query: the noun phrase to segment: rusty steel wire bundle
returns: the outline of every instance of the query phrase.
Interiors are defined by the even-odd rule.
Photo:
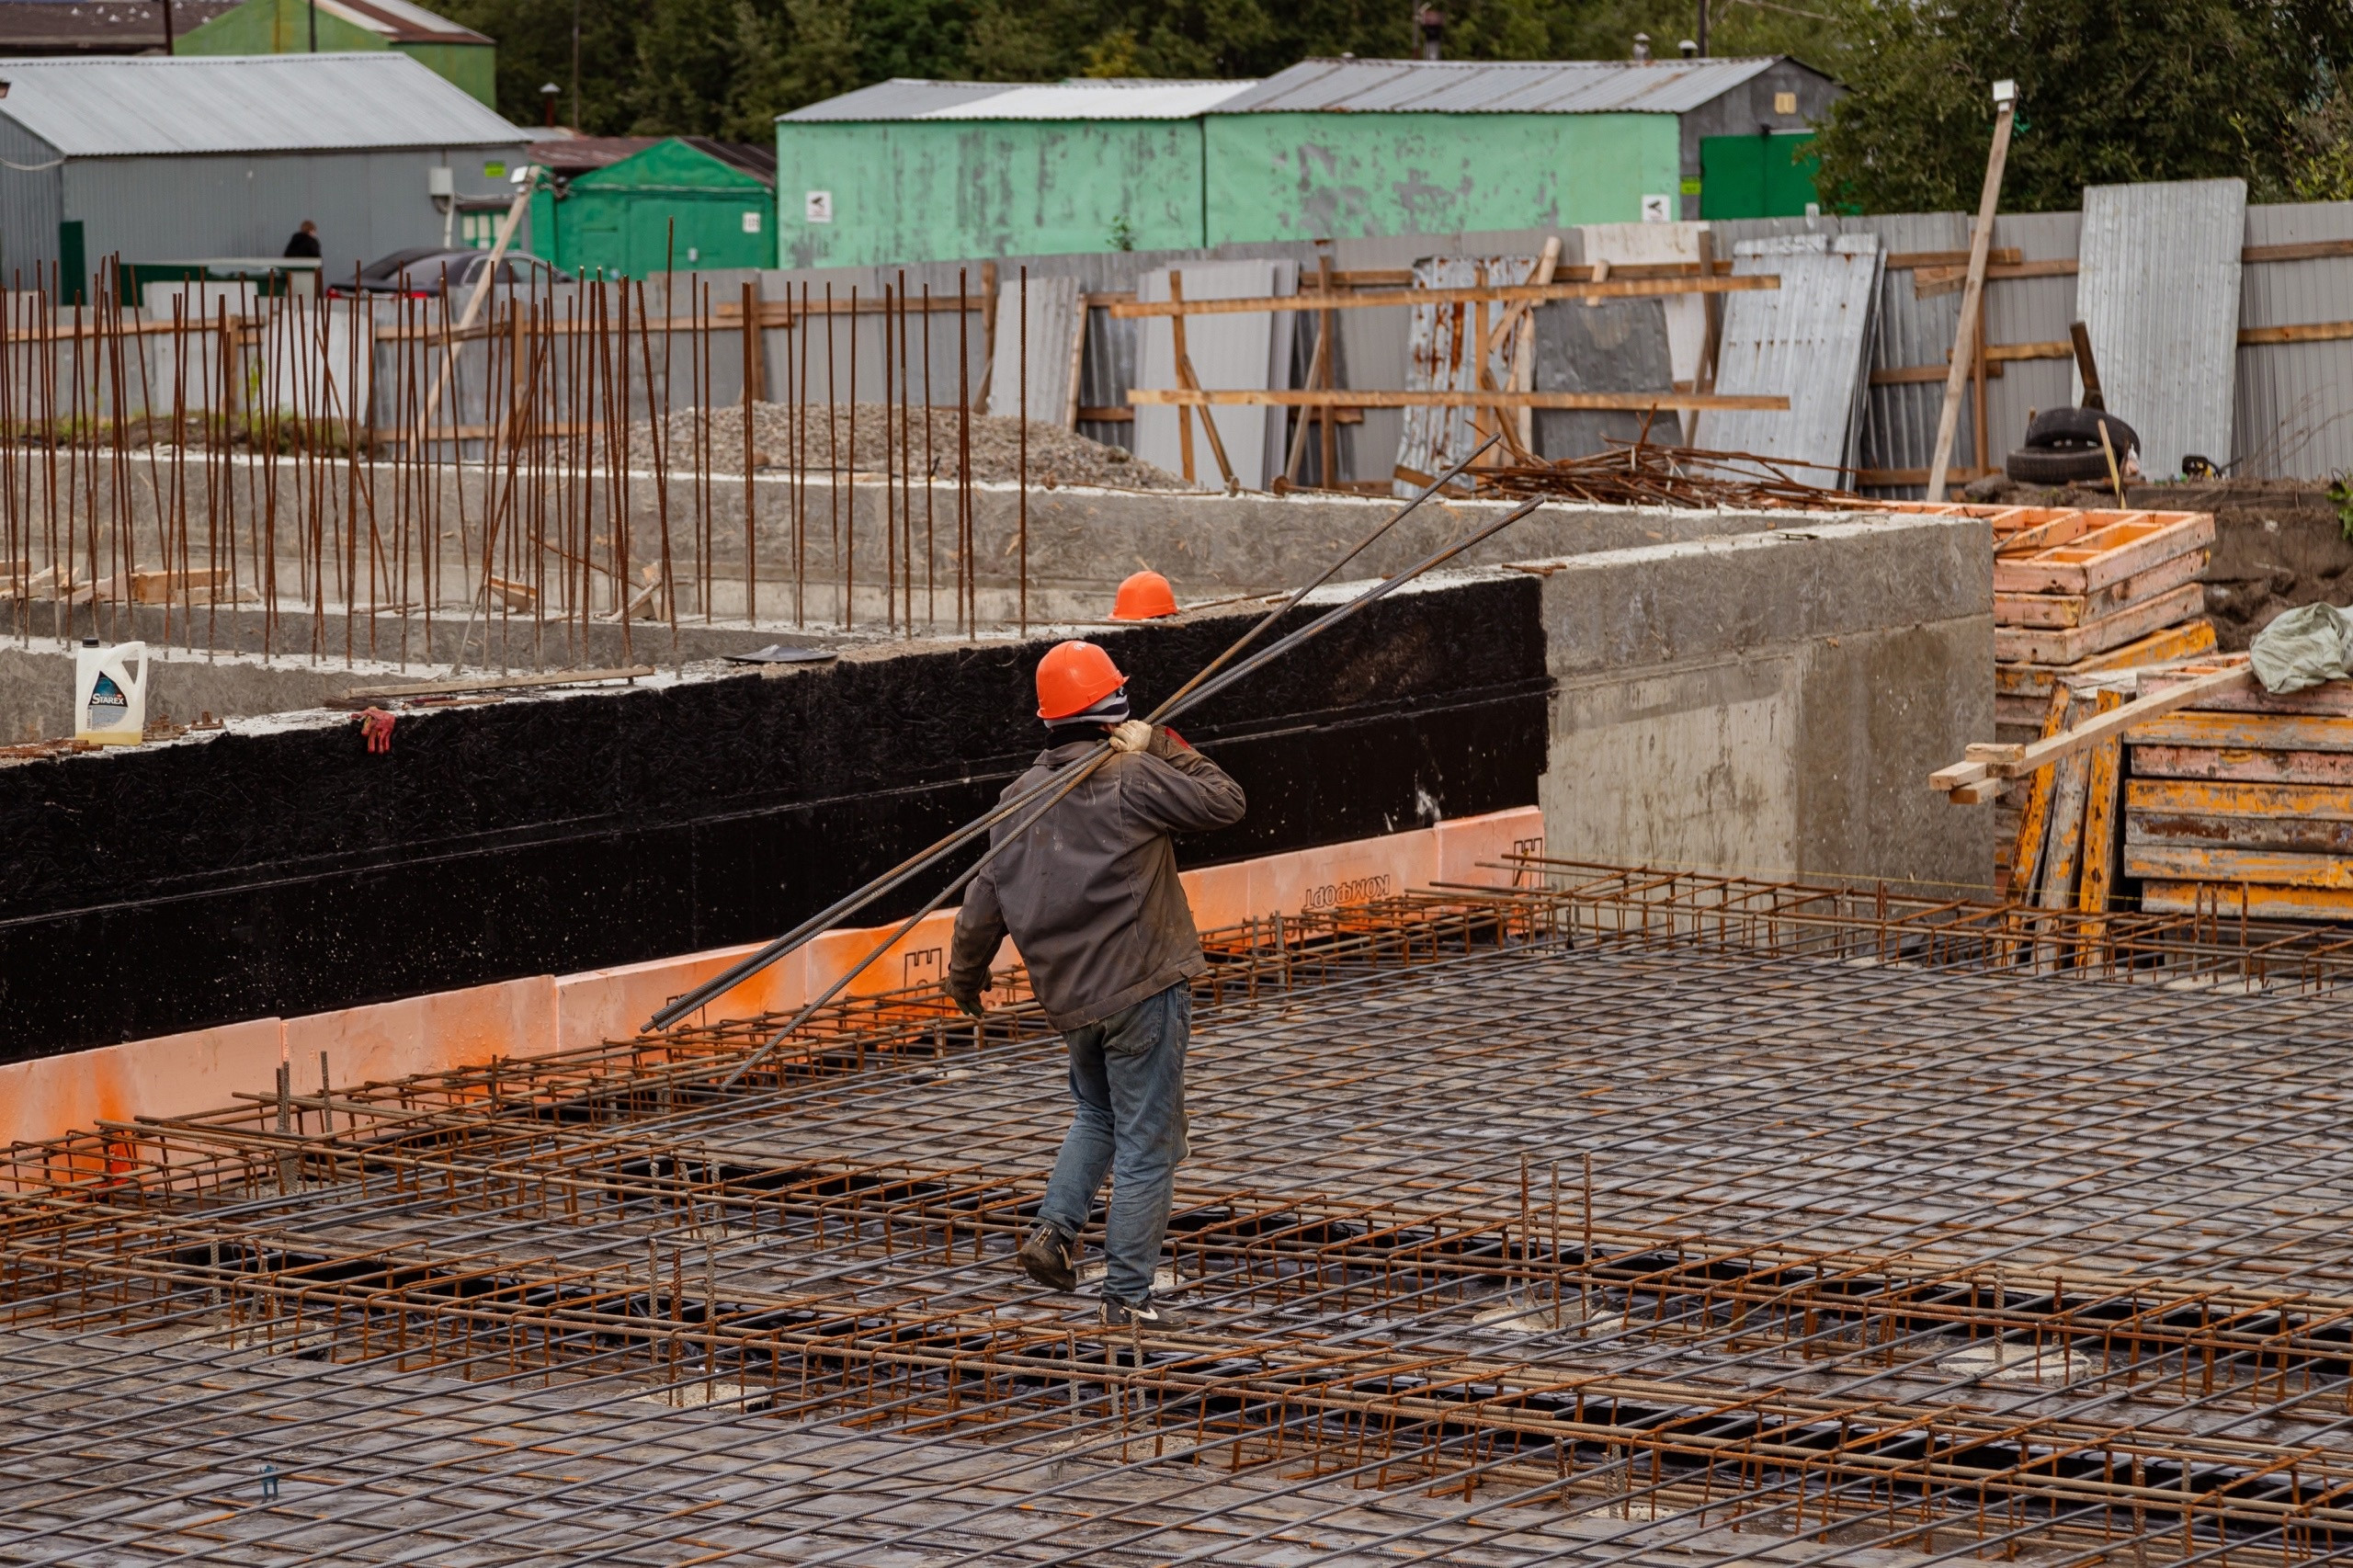
[[[1612,438],[1608,451],[1588,456],[1480,469],[1476,474],[1479,492],[1506,496],[1542,496],[1596,504],[1669,506],[1681,508],[1836,509],[1874,505],[1851,492],[1811,483],[1795,476],[1787,463],[1759,455],[1653,443],[1645,436],[1631,442]]]
[[[1519,859],[1508,888],[1455,889],[1212,933],[1189,1084],[1194,1153],[1179,1176],[1171,1284],[1194,1327],[1106,1335],[1086,1301],[1038,1291],[1009,1265],[1061,1128],[1060,1044],[1026,1003],[972,1023],[922,989],[846,1001],[724,1094],[717,1087],[776,1023],[752,1017],[388,1084],[282,1090],[215,1113],[115,1124],[11,1153],[0,1171],[1,1561],[24,1563],[1539,1563],[1870,1564],[2013,1556],[2052,1565],[2327,1562],[2353,1537],[2353,1266],[2344,1210],[2353,945],[2311,931],[2134,915],[2093,922],[1884,893]]]

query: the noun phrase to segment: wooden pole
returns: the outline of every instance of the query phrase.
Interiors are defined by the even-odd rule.
[[[1960,317],[1949,366],[1926,497],[1931,503],[1943,501],[1962,393],[1970,377],[1977,338],[1977,327],[1992,233],[2015,111],[2015,84],[2006,81],[1994,85],[1997,113],[1962,295]]]
[[[472,328],[495,283],[498,269],[529,206],[536,184],[537,169],[528,165],[516,195],[501,222],[481,274],[481,279],[469,297],[454,331],[460,335]],[[417,427],[419,441],[425,440],[438,404],[455,369],[455,346],[448,343],[440,369],[428,393]]]

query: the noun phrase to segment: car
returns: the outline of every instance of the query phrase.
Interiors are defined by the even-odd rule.
[[[430,246],[396,250],[360,269],[357,281],[358,293],[426,298],[438,296],[446,286],[461,291],[474,287],[490,257],[486,251]],[[501,258],[498,280],[500,288],[537,289],[547,282],[574,282],[574,275],[528,253],[510,250]],[[338,297],[350,297],[355,291],[353,283],[332,284],[328,292]]]

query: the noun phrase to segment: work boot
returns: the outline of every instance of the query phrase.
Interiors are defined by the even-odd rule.
[[[1187,1326],[1185,1317],[1149,1295],[1140,1301],[1130,1301],[1106,1293],[1102,1299],[1102,1322],[1108,1327],[1136,1326],[1141,1328],[1165,1331],[1180,1329]]]
[[[1039,1284],[1060,1292],[1074,1291],[1078,1281],[1072,1254],[1072,1239],[1050,1221],[1038,1222],[1017,1250],[1017,1258],[1027,1274]]]

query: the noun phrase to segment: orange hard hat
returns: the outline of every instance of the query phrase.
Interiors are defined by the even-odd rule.
[[[1162,574],[1145,569],[1131,575],[1120,585],[1110,619],[1128,621],[1163,618],[1176,615],[1178,610],[1170,584]]]
[[[1102,648],[1089,642],[1065,641],[1049,651],[1038,667],[1036,680],[1040,702],[1038,716],[1048,722],[1079,714],[1124,687],[1127,679]]]

